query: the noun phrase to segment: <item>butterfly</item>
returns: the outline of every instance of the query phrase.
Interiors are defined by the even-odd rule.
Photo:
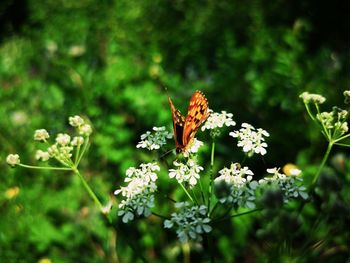
[[[186,118],[184,117],[178,109],[176,109],[169,96],[168,97],[169,102],[172,114],[174,132],[174,136],[176,148],[176,153],[187,151],[193,140],[195,135],[200,127],[206,120],[210,114],[208,108],[208,102],[204,94],[200,91],[195,91],[191,97]]]

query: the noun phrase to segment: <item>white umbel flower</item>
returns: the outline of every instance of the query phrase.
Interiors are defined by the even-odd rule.
[[[266,131],[260,128],[256,129],[251,125],[247,123],[243,123],[240,130],[232,132],[229,133],[229,135],[235,138],[238,138],[238,141],[237,146],[243,148],[243,151],[251,155],[255,153],[258,154],[265,155],[266,153],[267,144],[264,137],[269,137],[269,133]]]
[[[150,209],[154,206],[154,198],[153,193],[157,190],[156,181],[158,177],[156,173],[160,168],[157,163],[147,163],[145,164],[141,164],[138,168],[130,167],[126,172],[126,177],[124,182],[128,183],[128,185],[119,189],[114,192],[115,195],[120,195],[124,197],[124,200],[121,201],[118,207],[119,207],[118,216],[122,216],[122,221],[125,223],[134,219],[135,214],[139,216],[149,216],[151,213]]]
[[[172,134],[167,131],[165,127],[153,127],[153,131],[152,132],[148,131],[144,134],[141,135],[141,141],[137,144],[136,148],[145,148],[149,150],[156,150],[166,144],[166,140],[172,138]]]
[[[221,113],[215,112],[209,109],[210,115],[201,129],[203,131],[208,129],[210,130],[218,128],[222,128],[223,126],[227,126],[227,127],[236,125],[235,121],[232,120],[233,115],[232,113],[228,113],[225,111],[221,111]]]
[[[188,159],[186,164],[179,162],[176,159],[173,163],[173,165],[177,168],[175,169],[169,169],[169,176],[170,178],[174,178],[180,183],[186,182],[187,183],[192,187],[196,185],[200,177],[200,171],[204,170],[203,169],[203,167],[199,166],[193,159]]]

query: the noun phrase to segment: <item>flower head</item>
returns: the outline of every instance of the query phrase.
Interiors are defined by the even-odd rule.
[[[72,117],[69,117],[69,124],[74,127],[79,127],[83,125],[85,123],[83,118],[77,115],[76,115]]]
[[[326,98],[321,95],[317,94],[313,94],[306,92],[304,92],[299,96],[302,100],[303,98],[304,103],[308,103],[323,104],[326,100]]]
[[[78,146],[83,144],[84,142],[84,138],[81,136],[77,136],[73,137],[73,138],[71,142],[71,145],[74,146]]]
[[[84,125],[79,126],[79,134],[83,135],[84,136],[88,136],[92,133],[92,129],[91,125],[87,124],[82,124]]]
[[[14,167],[16,165],[20,164],[20,158],[18,154],[9,154],[6,159],[6,161],[10,166]]]
[[[59,133],[56,138],[56,142],[61,146],[65,146],[69,144],[71,139],[71,137],[67,134],[65,134]]]
[[[39,160],[46,161],[50,159],[50,155],[49,152],[45,152],[41,150],[37,150],[35,155],[35,159]]]
[[[227,127],[236,125],[235,121],[232,120],[233,115],[232,113],[228,113],[225,111],[221,111],[221,113],[214,112],[211,110],[209,110],[210,114],[210,115],[201,129],[203,131],[207,129],[212,130],[212,129],[221,128],[224,126],[228,126]]]
[[[145,164],[141,164],[139,168],[130,167],[126,172],[126,177],[124,182],[128,183],[128,185],[119,189],[114,192],[115,196],[121,194],[125,199],[119,204],[119,208],[118,215],[123,217],[122,219],[124,223],[134,219],[135,214],[140,216],[141,215],[148,216],[151,214],[150,210],[154,205],[154,198],[153,194],[157,188],[156,184],[157,176],[156,171],[161,170],[157,163],[147,163]]]
[[[282,173],[280,173],[280,169],[275,167],[276,168],[271,168],[267,169],[267,173],[271,175],[260,180],[259,179],[259,183],[262,187],[263,186],[267,184],[280,188],[283,194],[284,202],[288,202],[289,199],[294,198],[300,197],[303,199],[307,199],[308,195],[304,186],[300,186],[298,183],[302,182],[302,178],[298,176],[301,173],[297,173],[297,175],[292,175],[288,176]]]
[[[253,172],[247,167],[242,167],[237,163],[232,163],[230,168],[224,168],[218,172],[221,175],[214,179],[215,184],[216,194],[219,199],[220,203],[225,203],[233,205],[238,205],[242,207],[253,208],[255,207],[255,189],[257,185],[257,181],[252,181]],[[225,190],[224,194],[217,191],[218,189]]]
[[[253,155],[254,153],[264,155],[266,154],[266,150],[267,144],[264,137],[268,137],[269,133],[266,131],[260,128],[256,129],[251,125],[247,123],[243,123],[241,126],[242,128],[238,131],[230,132],[229,135],[235,138],[238,138],[238,142],[237,146],[242,147],[244,152],[248,153],[248,155]]]
[[[173,163],[173,165],[177,168],[175,169],[169,169],[169,176],[170,178],[174,178],[180,183],[184,182],[188,183],[191,187],[195,186],[197,183],[197,181],[200,177],[199,172],[204,168],[200,166],[192,159],[188,159],[186,164],[179,162],[176,159]]]
[[[343,92],[343,94],[345,98],[344,103],[346,104],[350,104],[350,90],[347,90]]]
[[[160,147],[166,144],[166,140],[172,138],[172,134],[167,131],[165,127],[153,127],[153,132],[148,131],[144,134],[141,135],[141,141],[137,144],[136,148],[145,148],[149,150],[153,150],[160,149]]]
[[[34,140],[41,141],[47,141],[45,140],[49,138],[49,133],[44,129],[39,129],[35,131],[34,136]]]

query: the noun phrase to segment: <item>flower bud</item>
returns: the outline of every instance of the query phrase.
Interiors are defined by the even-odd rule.
[[[18,154],[9,154],[6,159],[6,161],[10,166],[14,167],[14,166],[19,164],[20,162],[20,158]]]
[[[39,129],[35,131],[34,136],[34,140],[41,141],[47,141],[45,140],[49,138],[49,133],[44,129]]]

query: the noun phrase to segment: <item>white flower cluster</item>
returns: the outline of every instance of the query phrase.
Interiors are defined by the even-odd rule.
[[[286,176],[285,174],[281,173],[280,173],[278,168],[271,168],[266,170],[268,171],[267,172],[273,176],[269,177],[266,177],[258,181],[261,186],[265,186],[267,184],[275,186],[278,186],[281,190],[283,192],[284,202],[288,202],[290,199],[295,198],[302,197],[300,198],[307,199],[308,197],[307,190],[304,186],[300,186],[299,187],[298,182],[302,182],[302,178],[298,176]]]
[[[201,129],[203,131],[207,129],[210,130],[218,128],[222,128],[223,126],[227,126],[227,127],[236,125],[235,121],[232,120],[233,115],[232,113],[228,113],[225,111],[221,111],[221,113],[214,112],[211,110],[209,110],[210,114],[210,115]]]
[[[188,183],[190,187],[194,187],[197,183],[197,181],[200,177],[199,172],[204,169],[203,168],[197,164],[195,160],[191,159],[188,159],[186,164],[179,162],[176,159],[173,163],[173,165],[177,168],[175,169],[169,169],[169,176],[170,178],[174,178],[180,183],[184,182]]]
[[[178,237],[180,241],[184,243],[190,240],[197,241],[202,241],[202,234],[211,232],[212,228],[209,224],[211,219],[207,215],[207,207],[204,205],[198,206],[194,206],[190,207],[188,202],[182,202],[180,203],[176,203],[174,206],[180,210],[178,213],[172,213],[170,220],[164,220],[164,228],[175,228]]]
[[[256,129],[251,125],[247,123],[242,123],[241,128],[239,131],[230,132],[229,135],[235,138],[239,138],[238,139],[237,147],[242,147],[244,152],[248,153],[248,155],[253,155],[254,153],[264,155],[266,154],[266,150],[267,144],[264,137],[269,137],[269,133],[266,131],[260,128]]]
[[[125,223],[134,219],[135,214],[139,216],[143,215],[146,217],[150,215],[151,213],[150,209],[154,206],[154,197],[153,193],[157,190],[156,181],[158,177],[156,173],[160,168],[157,163],[146,163],[140,165],[138,169],[131,166],[126,172],[126,177],[124,182],[128,183],[128,185],[119,189],[114,192],[115,195],[121,194],[125,199],[120,202],[119,206],[118,216],[122,216],[122,221]]]
[[[173,136],[172,134],[168,132],[164,126],[160,127],[153,127],[154,134],[153,132],[148,131],[144,134],[141,135],[141,141],[137,144],[136,148],[145,148],[149,150],[156,150],[160,148],[162,146],[166,144],[166,140],[172,138]]]
[[[241,207],[251,208],[255,208],[255,190],[258,184],[256,181],[252,181],[252,177],[253,173],[248,167],[241,168],[238,163],[232,163],[230,168],[224,168],[219,171],[220,176],[214,179],[214,183],[215,181],[216,192],[219,192],[218,197],[220,202],[228,204],[237,205]],[[228,186],[228,190],[226,194],[221,194],[226,191],[224,190]]]
[[[304,92],[298,96],[302,99],[303,99],[304,103],[308,103],[323,104],[326,100],[326,98],[321,95],[317,94],[312,94],[308,92]]]

